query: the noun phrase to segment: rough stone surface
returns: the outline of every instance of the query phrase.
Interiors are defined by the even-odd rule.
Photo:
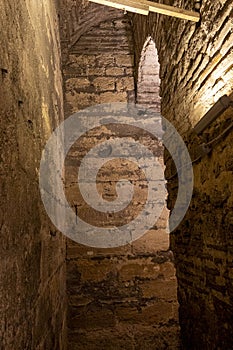
[[[60,67],[60,57],[57,13],[53,1],[5,1],[0,1],[0,44],[1,48],[0,63],[0,172],[1,176],[0,219],[1,235],[0,254],[1,258],[0,271],[0,348],[5,350],[34,349],[65,349],[66,309],[65,276],[65,240],[50,223],[43,209],[38,186],[38,173],[42,150],[46,141],[53,129],[63,119],[62,106],[62,89]]]

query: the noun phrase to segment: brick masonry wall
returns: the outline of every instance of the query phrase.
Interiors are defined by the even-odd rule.
[[[51,225],[44,211],[39,191],[38,172],[43,147],[53,129],[63,119],[62,106],[62,89],[60,67],[60,57],[57,13],[53,1],[5,1],[0,1],[0,44],[1,48],[0,63],[0,168],[1,177],[0,218],[1,235],[0,254],[1,258],[0,269],[0,348],[5,350],[34,349],[65,349],[66,307],[65,282],[65,239]]]
[[[178,283],[178,294],[180,306],[180,319],[184,349],[233,349],[232,333],[233,306],[232,291],[232,162],[232,132],[228,132],[218,140],[209,154],[193,166],[195,179],[193,197],[190,207],[183,222],[171,235],[172,250],[175,255]],[[136,51],[136,65],[139,65],[139,54],[145,37],[149,35],[155,40],[159,55],[161,86],[160,93],[162,100],[162,114],[175,125],[189,145],[191,155],[196,145],[215,139],[232,121],[232,109],[230,108],[225,114],[209,127],[201,138],[190,136],[190,129],[222,95],[232,93],[233,80],[232,59],[233,42],[232,1],[214,1],[204,0],[201,7],[201,22],[197,24],[164,16],[151,15],[147,18],[138,15],[132,16],[135,37]],[[169,197],[168,206],[171,210],[175,202],[177,185],[175,177],[168,185]],[[168,155],[166,155],[167,164],[166,173],[168,179],[174,172]],[[185,8],[192,7],[190,2],[185,1]]]
[[[67,277],[69,305],[68,318],[68,331],[69,347],[73,349],[179,349],[179,328],[177,318],[177,288],[172,254],[169,250],[168,235],[165,230],[167,222],[167,211],[165,210],[154,228],[150,229],[145,236],[133,243],[119,248],[97,249],[80,245],[70,240],[67,241]],[[68,14],[62,11],[64,17],[61,24],[63,49],[63,68],[65,92],[65,113],[67,117],[78,110],[92,105],[109,102],[135,102],[134,56],[131,26],[127,16],[121,12],[96,5],[91,5],[87,8],[79,3],[78,7],[80,12],[78,23],[68,31],[66,24]],[[74,144],[66,160],[66,194],[71,206],[85,220],[94,225],[106,226],[110,224],[121,225],[133,219],[144,202],[143,178],[134,177],[139,170],[128,163],[116,161],[102,168],[98,178],[98,189],[105,199],[111,200],[116,198],[115,186],[118,179],[126,176],[134,184],[137,195],[136,201],[137,205],[132,206],[121,216],[102,216],[83,202],[77,186],[77,169],[83,156],[101,140],[112,139],[119,135],[133,138],[152,148],[159,160],[163,163],[162,158],[163,149],[157,142],[143,133],[111,125],[93,130],[78,142]],[[147,107],[145,93],[149,91],[144,86],[147,61],[142,60],[141,98],[140,103]],[[159,108],[159,98],[156,92],[150,107]],[[84,33],[81,24],[92,17],[93,20]],[[73,6],[69,1],[68,7]],[[106,12],[110,18],[106,19]]]
[[[69,49],[69,54],[64,63],[64,70],[66,98],[65,103],[66,113],[70,115],[78,110],[92,105],[110,102],[117,102],[134,101],[134,80],[132,67],[134,58],[132,48],[132,42],[128,38],[130,31],[129,24],[122,18],[118,20],[119,14],[116,10],[115,20],[101,23],[82,36],[78,42]]]

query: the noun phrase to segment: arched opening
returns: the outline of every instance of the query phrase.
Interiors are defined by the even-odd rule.
[[[146,110],[156,113],[160,116],[161,110],[161,105],[160,101],[161,99],[159,94],[160,86],[160,82],[159,73],[160,67],[157,50],[153,39],[149,36],[146,40],[143,46],[139,63],[138,72],[138,78],[136,90],[137,90],[136,97],[136,104]],[[169,210],[166,208],[164,208],[162,217],[159,220],[157,226],[158,230],[153,236],[153,242],[150,243],[154,246],[156,250],[164,251],[169,250],[169,235],[168,226]],[[162,152],[159,157],[159,161],[164,170],[165,170],[163,155],[163,146],[160,144],[157,146],[162,148]],[[159,141],[154,140],[155,143]]]
[[[140,59],[138,68],[136,92],[136,104],[144,109],[156,114],[161,115],[160,81],[160,67],[157,49],[154,40],[149,36],[144,43]],[[168,223],[169,219],[169,211],[167,207],[164,207],[162,214],[156,224],[155,230],[152,235],[148,233],[141,239],[146,241],[144,248],[144,252],[145,254],[152,249],[163,257],[166,253],[170,255],[172,262],[173,260],[173,254],[170,248],[170,242],[169,227]],[[165,301],[170,301],[173,305],[173,310],[175,310],[175,315],[173,319],[175,326],[173,332],[173,340],[175,348],[179,346],[179,328],[178,313],[177,284],[176,273],[174,265],[167,277],[163,278],[163,284],[155,280],[153,285],[154,287],[153,296],[158,298],[157,289],[159,285]],[[162,148],[162,152],[159,158],[159,162],[165,172],[164,156],[164,148],[161,144],[158,146]],[[173,295],[173,299],[171,299],[171,295]],[[154,140],[155,143],[159,141]]]
[[[160,98],[159,94],[160,84],[159,71],[160,67],[158,59],[158,55],[156,47],[153,39],[149,36],[146,40],[143,47],[139,64],[138,74],[137,89],[137,96],[136,100],[137,104],[141,105],[145,108],[147,108],[155,112],[160,113]]]

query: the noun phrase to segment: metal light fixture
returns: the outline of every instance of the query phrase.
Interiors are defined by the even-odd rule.
[[[225,95],[224,95],[216,102],[204,116],[195,126],[193,129],[196,133],[198,135],[202,133],[208,126],[222,114],[225,110],[231,106],[233,106],[233,101],[229,96]]]

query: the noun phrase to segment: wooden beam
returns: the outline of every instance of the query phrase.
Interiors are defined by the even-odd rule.
[[[142,1],[138,2],[134,0],[88,0],[91,2],[97,3],[99,4],[108,6],[123,10],[140,14],[147,15],[149,14],[149,7],[148,5],[141,2]]]
[[[200,21],[200,14],[196,12],[174,7],[172,6],[161,4],[155,2],[144,0],[89,0],[89,1],[104,5],[113,7],[127,11],[141,14],[148,15],[149,11],[174,17],[188,20],[196,22]]]
[[[154,3],[150,1],[145,1],[143,2],[149,6],[149,11],[174,17],[188,20],[192,21],[197,22],[200,20],[200,14],[196,12],[187,10],[181,8],[177,8],[172,6],[156,3]]]

